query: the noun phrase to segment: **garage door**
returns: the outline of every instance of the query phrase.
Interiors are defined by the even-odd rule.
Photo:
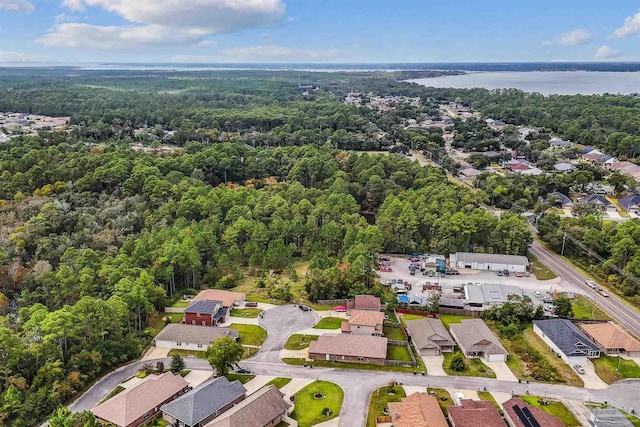
[[[501,354],[490,354],[488,358],[489,361],[492,362],[496,362],[505,361],[505,356]]]
[[[436,349],[422,349],[420,353],[421,353],[421,356],[437,356],[438,354],[438,350]]]

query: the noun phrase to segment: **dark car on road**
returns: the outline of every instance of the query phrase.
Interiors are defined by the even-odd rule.
[[[310,308],[304,305],[299,305],[299,308],[303,311],[310,311]]]
[[[459,273],[460,272],[456,269],[448,269],[445,271],[446,275],[458,275]]]
[[[508,277],[510,274],[508,269],[504,269],[503,271],[503,275]]]

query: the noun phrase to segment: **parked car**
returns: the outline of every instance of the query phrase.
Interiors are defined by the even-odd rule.
[[[445,271],[446,275],[458,275],[459,273],[460,272],[456,269],[448,269]]]
[[[572,367],[580,374],[585,374],[585,370],[584,369],[581,365],[577,364],[576,364]]]
[[[535,289],[534,294],[537,298],[540,298],[541,297],[541,293],[537,290],[536,291]]]
[[[245,305],[245,307],[257,307],[258,305],[258,303],[256,302],[246,302]]]
[[[236,371],[237,373],[242,374],[251,374],[252,372],[249,368],[243,367],[239,367]]]
[[[427,276],[430,277],[434,277],[435,274],[434,271],[430,270],[427,272]]]
[[[310,308],[304,305],[299,305],[299,308],[303,311],[310,311]]]
[[[503,276],[503,272],[500,270],[498,270],[497,273],[498,276]]]
[[[411,262],[420,262],[420,258],[418,257],[413,257],[408,260]]]
[[[385,256],[379,257],[379,260],[382,261],[389,262],[390,260],[390,258]]]
[[[515,273],[516,277],[522,277],[523,275],[523,273],[518,271],[518,272]]]
[[[510,275],[510,274],[508,269],[504,269],[503,271],[503,275],[507,277]]]

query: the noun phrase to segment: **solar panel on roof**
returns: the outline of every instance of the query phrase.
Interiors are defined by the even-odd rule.
[[[519,406],[515,405],[512,407],[515,412],[517,416],[525,427],[538,427],[540,426],[535,426]]]
[[[528,407],[523,407],[525,408],[521,408],[526,417],[527,416],[529,420],[532,427],[541,427],[540,425],[533,415],[530,411]]]

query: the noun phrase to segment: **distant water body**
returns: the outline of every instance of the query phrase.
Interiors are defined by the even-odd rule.
[[[536,92],[546,95],[557,94],[570,95],[581,94],[585,95],[609,93],[614,94],[623,94],[640,93],[640,72],[600,72],[578,71],[532,71],[528,72],[473,72],[463,75],[438,77],[410,80],[421,85],[442,88],[481,88],[492,89],[515,88],[528,92]]]

